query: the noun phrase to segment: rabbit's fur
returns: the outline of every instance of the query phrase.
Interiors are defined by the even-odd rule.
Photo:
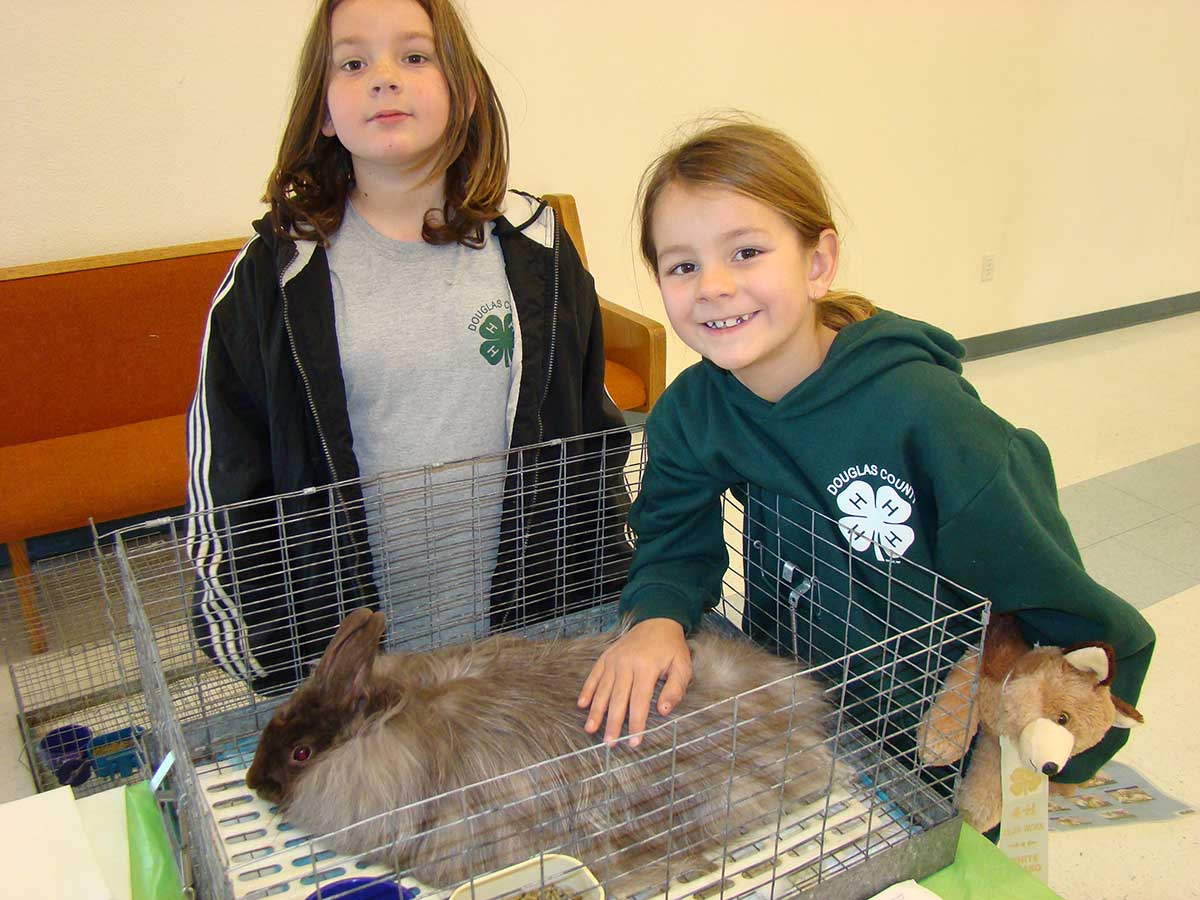
[[[584,732],[587,711],[577,708],[576,697],[590,668],[617,633],[536,642],[506,635],[423,653],[380,655],[377,648],[385,627],[383,614],[359,608],[343,622],[313,674],[275,714],[265,729],[245,781],[259,795],[278,804],[289,822],[326,838],[341,853],[369,853],[433,887],[445,887],[551,849],[577,856],[624,895],[664,881],[668,851],[672,873],[679,872],[741,827],[775,826],[782,799],[794,800],[829,788],[834,771],[821,728],[826,706],[818,684],[797,674],[798,666],[736,638],[703,631],[690,641],[694,676],[682,703],[668,720],[654,712],[641,746],[632,749],[624,739],[611,748]]]

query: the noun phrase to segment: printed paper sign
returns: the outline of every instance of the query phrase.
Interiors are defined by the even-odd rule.
[[[998,843],[999,849],[1016,862],[1028,873],[1044,883],[1048,880],[1048,778],[1023,764],[1016,746],[1006,737],[1000,736],[1001,754],[1002,804],[1000,837]]]

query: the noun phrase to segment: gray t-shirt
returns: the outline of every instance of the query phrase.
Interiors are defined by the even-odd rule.
[[[504,468],[502,459],[472,466],[436,468],[445,463],[499,453],[508,448],[520,374],[520,334],[499,243],[486,227],[483,249],[392,240],[371,228],[348,201],[342,225],[328,247],[336,326],[355,454],[363,480],[377,583],[394,624],[391,645],[423,646],[422,633],[440,632],[438,640],[472,636],[474,628],[459,628],[482,612],[495,562]],[[415,491],[411,479],[388,475],[422,466],[435,467],[422,477],[429,484]]]

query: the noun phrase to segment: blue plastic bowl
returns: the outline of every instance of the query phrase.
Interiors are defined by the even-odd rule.
[[[324,900],[342,895],[349,894],[348,900],[412,900],[420,892],[414,888],[401,888],[393,881],[380,881],[367,877],[354,877],[336,880],[320,886],[319,890],[309,894],[306,900]]]
[[[88,750],[88,744],[93,732],[88,727],[75,724],[70,724],[51,730],[38,743],[40,754],[61,785],[79,786],[86,782],[92,773],[92,763]]]

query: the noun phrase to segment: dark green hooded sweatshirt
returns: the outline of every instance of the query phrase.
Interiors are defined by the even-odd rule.
[[[683,372],[661,396],[647,422],[648,460],[641,491],[629,518],[639,540],[620,608],[636,620],[667,616],[694,630],[705,610],[717,607],[728,562],[720,500],[727,488],[747,507],[743,542],[746,607],[744,630],[759,642],[818,664],[860,651],[842,664],[853,685],[843,702],[857,702],[856,721],[887,717],[894,751],[911,751],[922,704],[936,688],[934,680],[953,661],[930,649],[937,642],[928,623],[979,602],[969,591],[991,600],[995,612],[1015,612],[1029,642],[1060,646],[1095,640],[1112,644],[1118,658],[1113,694],[1135,704],[1153,651],[1154,632],[1135,609],[1087,576],[1059,504],[1049,451],[1037,434],[1016,428],[986,407],[961,373],[962,347],[952,336],[931,325],[884,312],[840,330],[820,368],[775,404],[757,397],[730,373],[705,360]],[[1128,731],[1114,728],[1100,744],[1074,758],[1056,779],[1075,783],[1089,777],[1123,745]],[[913,627],[913,636],[876,648],[876,642]],[[966,628],[966,615],[949,619],[950,630]]]

